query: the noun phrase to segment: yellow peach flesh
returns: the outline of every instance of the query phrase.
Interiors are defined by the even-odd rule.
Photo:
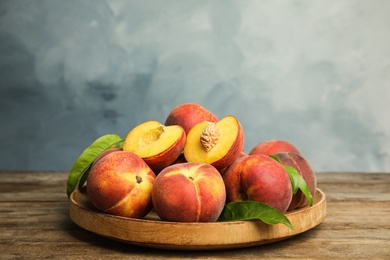
[[[124,143],[123,149],[127,151],[133,152],[142,158],[155,156],[166,150],[176,143],[179,139],[183,132],[181,128],[177,126],[165,126],[156,121],[149,121],[135,127],[127,136]]]

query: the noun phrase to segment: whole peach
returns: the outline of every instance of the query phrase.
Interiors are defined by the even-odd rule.
[[[218,118],[211,112],[202,106],[198,104],[194,103],[183,103],[173,108],[168,115],[165,122],[165,126],[174,125],[179,125],[184,128],[186,135],[192,127],[196,124],[205,121],[213,122],[217,122]]]
[[[273,156],[277,156],[282,163],[283,164],[289,166],[294,167],[303,178],[306,182],[311,193],[313,197],[314,196],[317,186],[316,174],[307,160],[301,155],[291,152],[283,152],[281,153],[277,153]],[[293,195],[292,201],[288,209],[288,210],[292,210],[296,208],[300,208],[308,205],[308,201],[305,195],[299,189],[298,192]]]
[[[249,155],[257,154],[261,154],[269,156],[270,155],[280,152],[294,152],[298,154],[300,154],[298,148],[291,143],[287,141],[283,140],[270,140],[262,142],[261,142],[256,145],[252,149],[249,153]]]
[[[153,186],[152,198],[154,209],[160,218],[165,221],[188,222],[211,222],[216,221],[223,209],[226,198],[226,193],[223,180],[219,172],[212,166],[208,164],[196,163],[190,163],[186,162],[169,166],[160,172],[157,176]]]
[[[154,181],[156,177],[154,173],[149,167],[140,157],[133,153],[125,151],[116,151],[110,153],[103,157],[92,167],[87,180],[87,193],[93,205],[98,209],[104,212],[115,215],[134,218],[142,218],[148,214],[152,207],[152,203],[151,194]]]
[[[250,155],[236,159],[233,164],[228,167],[224,173],[223,178],[225,184],[227,196],[227,203],[232,202],[251,200],[261,202],[275,208],[284,214],[287,210],[292,200],[292,188],[290,178],[284,167],[277,161],[265,155]]]

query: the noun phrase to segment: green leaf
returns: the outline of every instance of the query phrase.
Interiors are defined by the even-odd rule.
[[[313,204],[313,198],[308,186],[306,182],[303,178],[295,168],[290,166],[284,165],[284,166],[288,173],[292,182],[293,186],[294,187],[298,187],[293,189],[295,189],[294,195],[297,192],[298,188],[301,190],[308,200],[311,207]]]
[[[260,220],[267,224],[277,224],[281,223],[287,226],[292,230],[294,230],[293,226],[287,217],[282,213],[276,209],[266,204],[260,202],[254,201],[243,201],[239,202],[233,202],[226,204],[220,216],[217,221],[227,221],[250,220]]]
[[[124,141],[121,137],[115,134],[107,134],[97,139],[87,148],[83,152],[78,158],[75,162],[69,173],[67,183],[67,196],[69,197],[79,183],[80,187],[86,181],[90,166],[99,154],[108,149],[114,147],[118,142],[119,144]]]
[[[88,176],[90,171],[92,167],[92,164],[89,164],[87,168],[84,171],[79,178],[78,184],[78,188],[81,189],[86,181],[87,181]]]
[[[124,142],[123,138],[122,140],[121,140],[117,143],[115,145],[116,148],[123,148]]]
[[[285,168],[289,175],[291,182],[292,186],[293,194],[296,194],[299,188],[308,200],[311,207],[313,204],[313,198],[308,186],[306,182],[303,178],[295,168],[290,166],[284,165],[276,155],[270,155],[270,157],[276,160]]]

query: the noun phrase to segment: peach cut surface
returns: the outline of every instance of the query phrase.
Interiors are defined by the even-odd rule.
[[[213,123],[205,121],[198,124],[193,127],[188,134],[187,141],[184,151],[185,158],[189,161],[206,163],[210,164],[223,158],[227,153],[236,141],[238,135],[239,129],[237,126],[237,120],[233,117],[228,116],[216,123]],[[205,141],[202,141],[202,136],[206,136]]]
[[[134,128],[128,135],[125,140],[124,145],[124,150],[134,152],[142,158],[149,157],[160,154],[161,152],[166,150],[175,144],[183,133],[183,129],[178,126],[165,126],[161,124],[157,121],[148,121]]]

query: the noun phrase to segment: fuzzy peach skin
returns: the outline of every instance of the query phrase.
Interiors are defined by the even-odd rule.
[[[150,168],[140,157],[133,153],[124,151],[116,151],[108,154],[102,158],[92,167],[87,180],[87,193],[92,203],[95,207],[103,212],[124,217],[137,218],[142,218],[148,214],[152,207],[152,202],[151,195],[154,181],[156,176]]]
[[[248,156],[248,154],[243,150],[242,150],[237,159],[239,158]],[[223,175],[225,171],[230,165],[224,168],[219,170],[219,171],[221,174],[222,175]],[[232,164],[234,162],[233,160]]]
[[[152,194],[154,209],[160,218],[165,221],[186,222],[211,222],[216,221],[223,209],[226,198],[226,193],[223,180],[219,172],[212,166],[208,164],[196,163],[183,163],[170,166],[161,171],[154,182]]]
[[[198,104],[194,103],[184,103],[177,106],[171,110],[166,119],[165,124],[166,126],[173,125],[178,125],[182,126],[186,134],[187,134],[194,125],[203,121],[216,122],[218,121],[218,118],[211,112],[202,106]]]
[[[269,156],[270,155],[280,152],[294,152],[298,154],[300,154],[298,148],[291,143],[287,141],[283,140],[270,140],[262,142],[261,142],[256,145],[252,149],[249,153],[249,155],[257,154],[261,154]]]
[[[186,143],[184,149],[184,153],[185,159],[189,162],[195,162],[211,164],[219,170],[222,170],[235,161],[241,154],[243,150],[244,140],[244,132],[242,127],[237,118],[231,115],[226,116],[216,123],[213,123],[205,121],[197,124],[193,126],[187,135]]]
[[[122,151],[124,149],[120,148],[110,148],[104,151],[96,157],[93,163],[92,162],[92,166],[93,166],[102,158],[112,152],[118,151]]]
[[[317,182],[316,175],[314,171],[308,161],[301,155],[291,152],[285,152],[281,153],[277,153],[273,155],[278,157],[282,164],[289,166],[294,167],[303,178],[306,182],[309,188],[309,190],[313,197],[316,191],[317,186]],[[304,194],[300,190],[293,196],[292,201],[288,209],[289,211],[294,209],[303,207],[309,204],[309,202]]]
[[[124,142],[123,150],[133,152],[142,158],[156,174],[166,167],[170,165],[182,154],[186,140],[186,135],[182,127],[178,125],[166,126],[161,124],[157,121],[151,120],[138,125],[128,132]]]
[[[251,200],[261,202],[275,208],[284,214],[287,210],[292,200],[292,188],[290,179],[288,174],[284,167],[278,162],[270,157],[263,155],[247,155],[249,156],[239,158],[225,170],[223,177],[226,189],[227,197],[227,203],[232,202]]]

